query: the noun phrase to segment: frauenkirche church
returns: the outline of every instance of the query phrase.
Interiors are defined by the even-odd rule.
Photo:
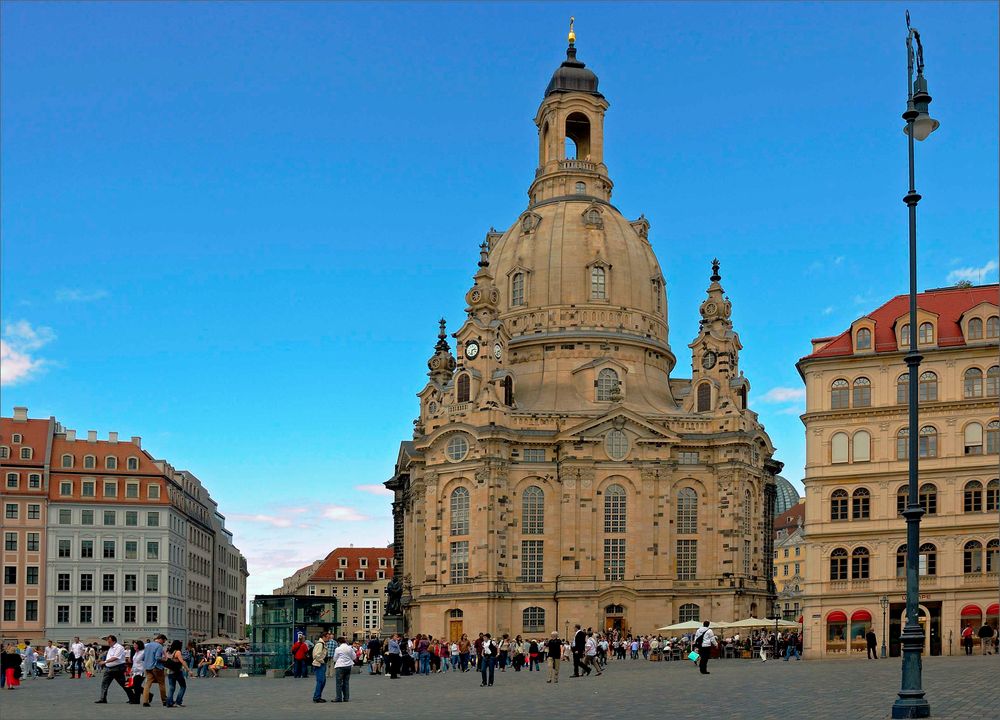
[[[731,323],[731,304],[722,287],[718,263],[714,262],[697,335],[690,344],[690,378],[672,376],[677,360],[669,342],[665,280],[649,239],[650,224],[643,216],[628,221],[611,202],[613,184],[603,160],[606,99],[598,90],[598,77],[577,58],[572,31],[566,59],[552,76],[537,114],[539,157],[526,209],[506,231],[487,233],[453,354],[442,322],[411,440],[401,443],[395,474],[385,485],[394,491],[395,559],[407,629],[456,639],[462,632],[563,633],[573,624],[647,632],[665,624],[695,619],[732,619],[770,612],[775,476],[780,469],[771,441],[748,404],[750,384],[739,368],[740,341]]]

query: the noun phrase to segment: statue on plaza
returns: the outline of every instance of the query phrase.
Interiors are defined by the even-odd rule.
[[[386,615],[402,615],[401,600],[403,592],[403,585],[398,577],[393,576],[387,585],[385,591],[387,595],[386,608]]]

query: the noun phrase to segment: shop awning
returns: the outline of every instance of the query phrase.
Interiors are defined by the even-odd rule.
[[[961,613],[961,617],[964,618],[974,617],[977,618],[982,616],[982,612],[980,608],[976,605],[967,605],[962,608]]]
[[[1000,615],[1000,604],[994,603],[987,608],[986,615],[990,616],[993,615]]]
[[[840,611],[832,611],[827,617],[827,623],[843,623],[847,621],[847,616],[844,612]]]
[[[872,619],[871,613],[866,610],[858,610],[851,614],[851,618],[852,622],[870,622]]]

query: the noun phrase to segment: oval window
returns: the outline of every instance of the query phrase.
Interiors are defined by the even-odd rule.
[[[448,442],[446,449],[447,458],[451,462],[459,462],[465,459],[469,451],[469,442],[466,435],[462,434],[458,434],[453,436]]]

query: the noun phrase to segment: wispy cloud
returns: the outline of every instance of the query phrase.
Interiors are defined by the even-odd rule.
[[[822,314],[824,316],[832,314],[834,312],[835,308],[834,306],[828,306],[824,308],[823,307]]]
[[[990,260],[980,267],[968,267],[953,269],[947,276],[947,282],[951,284],[963,281],[978,283],[983,282],[985,278],[998,268],[998,264],[995,260]]]
[[[44,369],[49,361],[37,356],[35,352],[54,340],[56,335],[52,329],[44,326],[33,327],[28,321],[21,320],[7,323],[0,338],[0,385],[12,385],[27,381]]]
[[[91,302],[106,298],[110,295],[106,290],[100,289],[92,291],[86,291],[79,289],[67,288],[57,289],[55,296],[55,300],[59,302],[75,302],[82,303]]]
[[[790,406],[788,407],[782,408],[776,411],[776,414],[781,415],[799,415],[802,413],[802,409],[797,406]]]
[[[833,260],[833,264],[838,266],[842,265],[845,259],[845,256],[841,255],[842,256],[838,256]]]
[[[290,527],[293,523],[293,519],[288,516],[260,514],[230,514],[229,519],[250,523],[263,524],[281,528]]]
[[[324,519],[351,522],[357,522],[367,520],[368,516],[350,507],[339,505],[331,504],[321,507],[321,514]]]
[[[779,387],[775,387],[765,393],[760,397],[760,401],[766,403],[783,403],[804,400],[806,395],[805,388]]]
[[[380,484],[360,484],[355,486],[356,490],[361,492],[378,496],[392,496],[395,494],[391,490]]]

